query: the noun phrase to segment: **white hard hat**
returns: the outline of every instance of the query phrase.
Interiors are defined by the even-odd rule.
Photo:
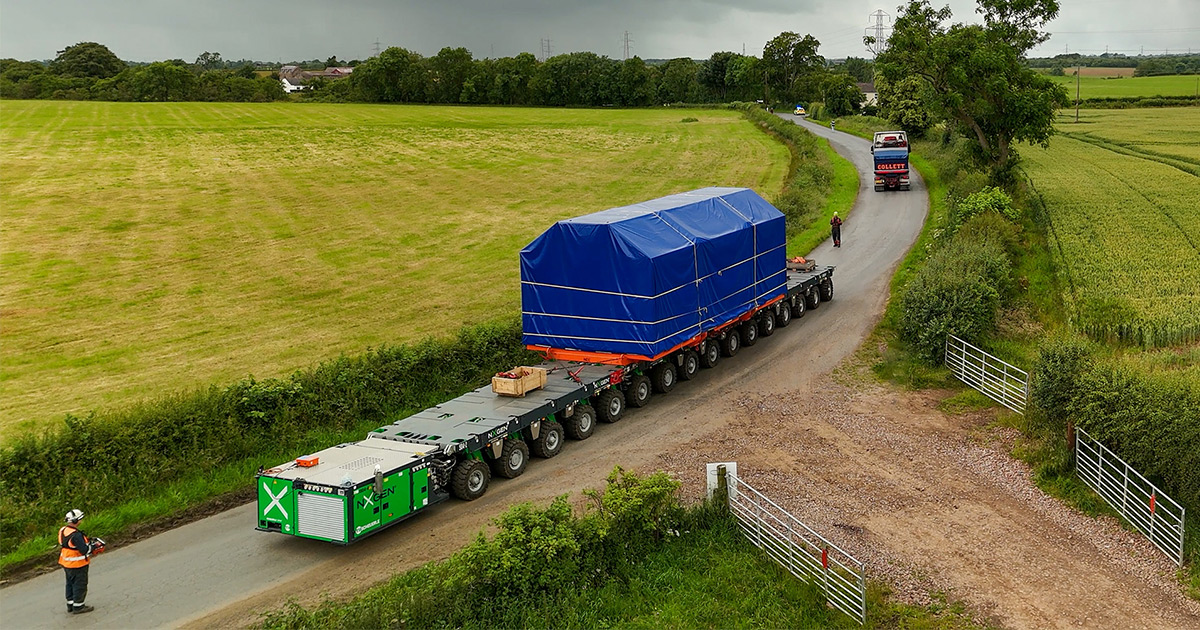
[[[65,517],[65,521],[73,523],[77,523],[84,518],[84,513],[80,510],[76,509],[72,509],[66,513]]]

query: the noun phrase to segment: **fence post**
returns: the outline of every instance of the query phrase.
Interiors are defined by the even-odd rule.
[[[828,555],[829,546],[826,543],[822,548],[821,562],[823,568],[822,572],[823,582],[823,591],[826,598],[828,601],[830,599],[829,578],[828,574],[829,570]]]
[[[717,488],[715,494],[718,505],[723,506],[725,511],[730,510],[728,488],[727,467],[723,464],[717,466]]]

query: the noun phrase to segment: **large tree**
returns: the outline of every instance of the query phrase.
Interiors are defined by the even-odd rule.
[[[763,51],[762,64],[768,88],[776,90],[776,94],[767,96],[776,100],[810,100],[819,88],[819,80],[815,79],[824,71],[825,59],[817,53],[821,42],[810,35],[801,36],[793,32],[784,32],[768,42]]]
[[[87,77],[99,79],[109,78],[118,74],[128,66],[105,46],[94,42],[82,42],[59,51],[57,57],[51,64],[51,70],[58,74],[75,77]]]
[[[1023,142],[1045,146],[1054,131],[1053,123],[1056,110],[1065,102],[1065,92],[1050,79],[1029,69],[1023,62],[1028,51],[1049,37],[1039,29],[1058,14],[1058,0],[976,0],[985,24],[945,24],[952,16],[949,6],[935,11],[927,0],[910,0],[897,18],[886,51],[877,58],[876,68],[890,81],[897,82],[914,75],[928,85],[929,105],[940,115],[955,123],[965,135],[976,139],[975,159],[990,170],[994,179],[1004,179],[1018,158],[1013,144]]]
[[[423,57],[417,53],[398,47],[390,47],[377,56],[367,60],[357,67],[348,79],[361,97],[368,101],[393,102],[425,102],[427,69]]]

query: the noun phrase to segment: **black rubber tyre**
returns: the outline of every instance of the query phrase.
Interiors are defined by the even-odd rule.
[[[644,375],[636,375],[630,379],[626,388],[625,399],[629,406],[637,408],[643,407],[649,403],[653,390],[653,385],[650,378]]]
[[[701,356],[701,367],[706,368],[712,368],[716,366],[722,354],[721,345],[709,339],[705,344],[704,352]]]
[[[759,315],[758,326],[758,330],[760,337],[768,337],[774,334],[777,323],[775,315],[770,309],[764,311]]]
[[[805,295],[800,295],[794,302],[791,308],[792,312],[792,319],[798,319],[803,317],[807,311],[807,300]]]
[[[827,302],[833,300],[834,290],[833,282],[831,278],[827,278],[820,283],[819,288],[820,297],[822,302]]]
[[[523,440],[505,439],[500,458],[488,462],[495,476],[511,479],[518,477],[523,473],[528,463],[530,450],[528,446]]]
[[[694,350],[689,350],[682,351],[681,358],[681,364],[677,371],[677,376],[680,381],[688,381],[695,377],[701,366],[701,356]]]
[[[562,451],[564,440],[564,426],[556,422],[543,420],[541,423],[538,438],[529,442],[529,450],[535,456],[543,458],[552,458]]]
[[[626,399],[623,393],[616,388],[610,388],[602,392],[596,396],[594,402],[598,419],[603,422],[610,423],[618,422],[623,416],[626,406]]]
[[[807,293],[805,297],[806,301],[806,305],[809,310],[813,310],[818,308],[820,304],[819,289],[814,289]]]
[[[457,463],[452,473],[451,489],[454,496],[465,501],[472,501],[481,497],[486,493],[491,477],[489,466],[482,461],[474,459],[464,459]]]
[[[721,349],[722,356],[731,357],[735,356],[741,347],[741,336],[737,328],[732,328],[727,331],[725,339],[722,340]]]
[[[787,302],[783,302],[780,306],[776,319],[776,326],[779,328],[784,328],[791,324],[792,318],[792,308]]]
[[[584,440],[591,436],[595,431],[597,414],[594,408],[590,405],[577,405],[572,415],[564,420],[563,425],[564,431],[569,438],[577,440]]]
[[[756,344],[759,336],[758,325],[753,319],[739,326],[738,335],[740,335],[743,347],[750,347]]]
[[[678,380],[678,371],[673,363],[669,361],[665,361],[655,366],[651,374],[651,379],[654,392],[664,394],[668,393],[673,390]]]

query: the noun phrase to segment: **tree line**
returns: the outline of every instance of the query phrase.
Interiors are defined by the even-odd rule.
[[[259,76],[253,64],[249,62],[230,68],[217,54],[205,52],[194,64],[178,59],[142,64],[132,64],[122,60],[104,45],[93,42],[83,42],[63,49],[50,64],[12,59],[0,59],[0,98],[130,101],[249,101],[264,102],[285,98],[285,92],[277,78]]]
[[[648,106],[669,103],[706,103],[761,100],[772,105],[825,101],[837,116],[858,112],[863,99],[855,83],[872,81],[873,69],[870,61],[854,57],[832,64],[817,52],[821,43],[813,37],[786,31],[768,42],[761,57],[719,51],[701,62],[686,57],[656,62],[637,57],[620,61],[589,52],[574,52],[539,60],[527,52],[511,57],[475,59],[468,49],[447,47],[430,57],[395,46],[365,61],[341,62],[331,56],[324,65],[349,65],[356,69],[348,79],[313,78],[303,98],[329,101],[435,103],[553,106]],[[250,61],[230,62],[207,50],[192,63],[177,59],[137,65],[122,61],[103,44],[88,41],[64,48],[50,64],[9,59],[0,60],[0,97],[146,101],[266,101],[286,98],[276,76],[260,77]],[[303,67],[322,67],[316,58]]]

